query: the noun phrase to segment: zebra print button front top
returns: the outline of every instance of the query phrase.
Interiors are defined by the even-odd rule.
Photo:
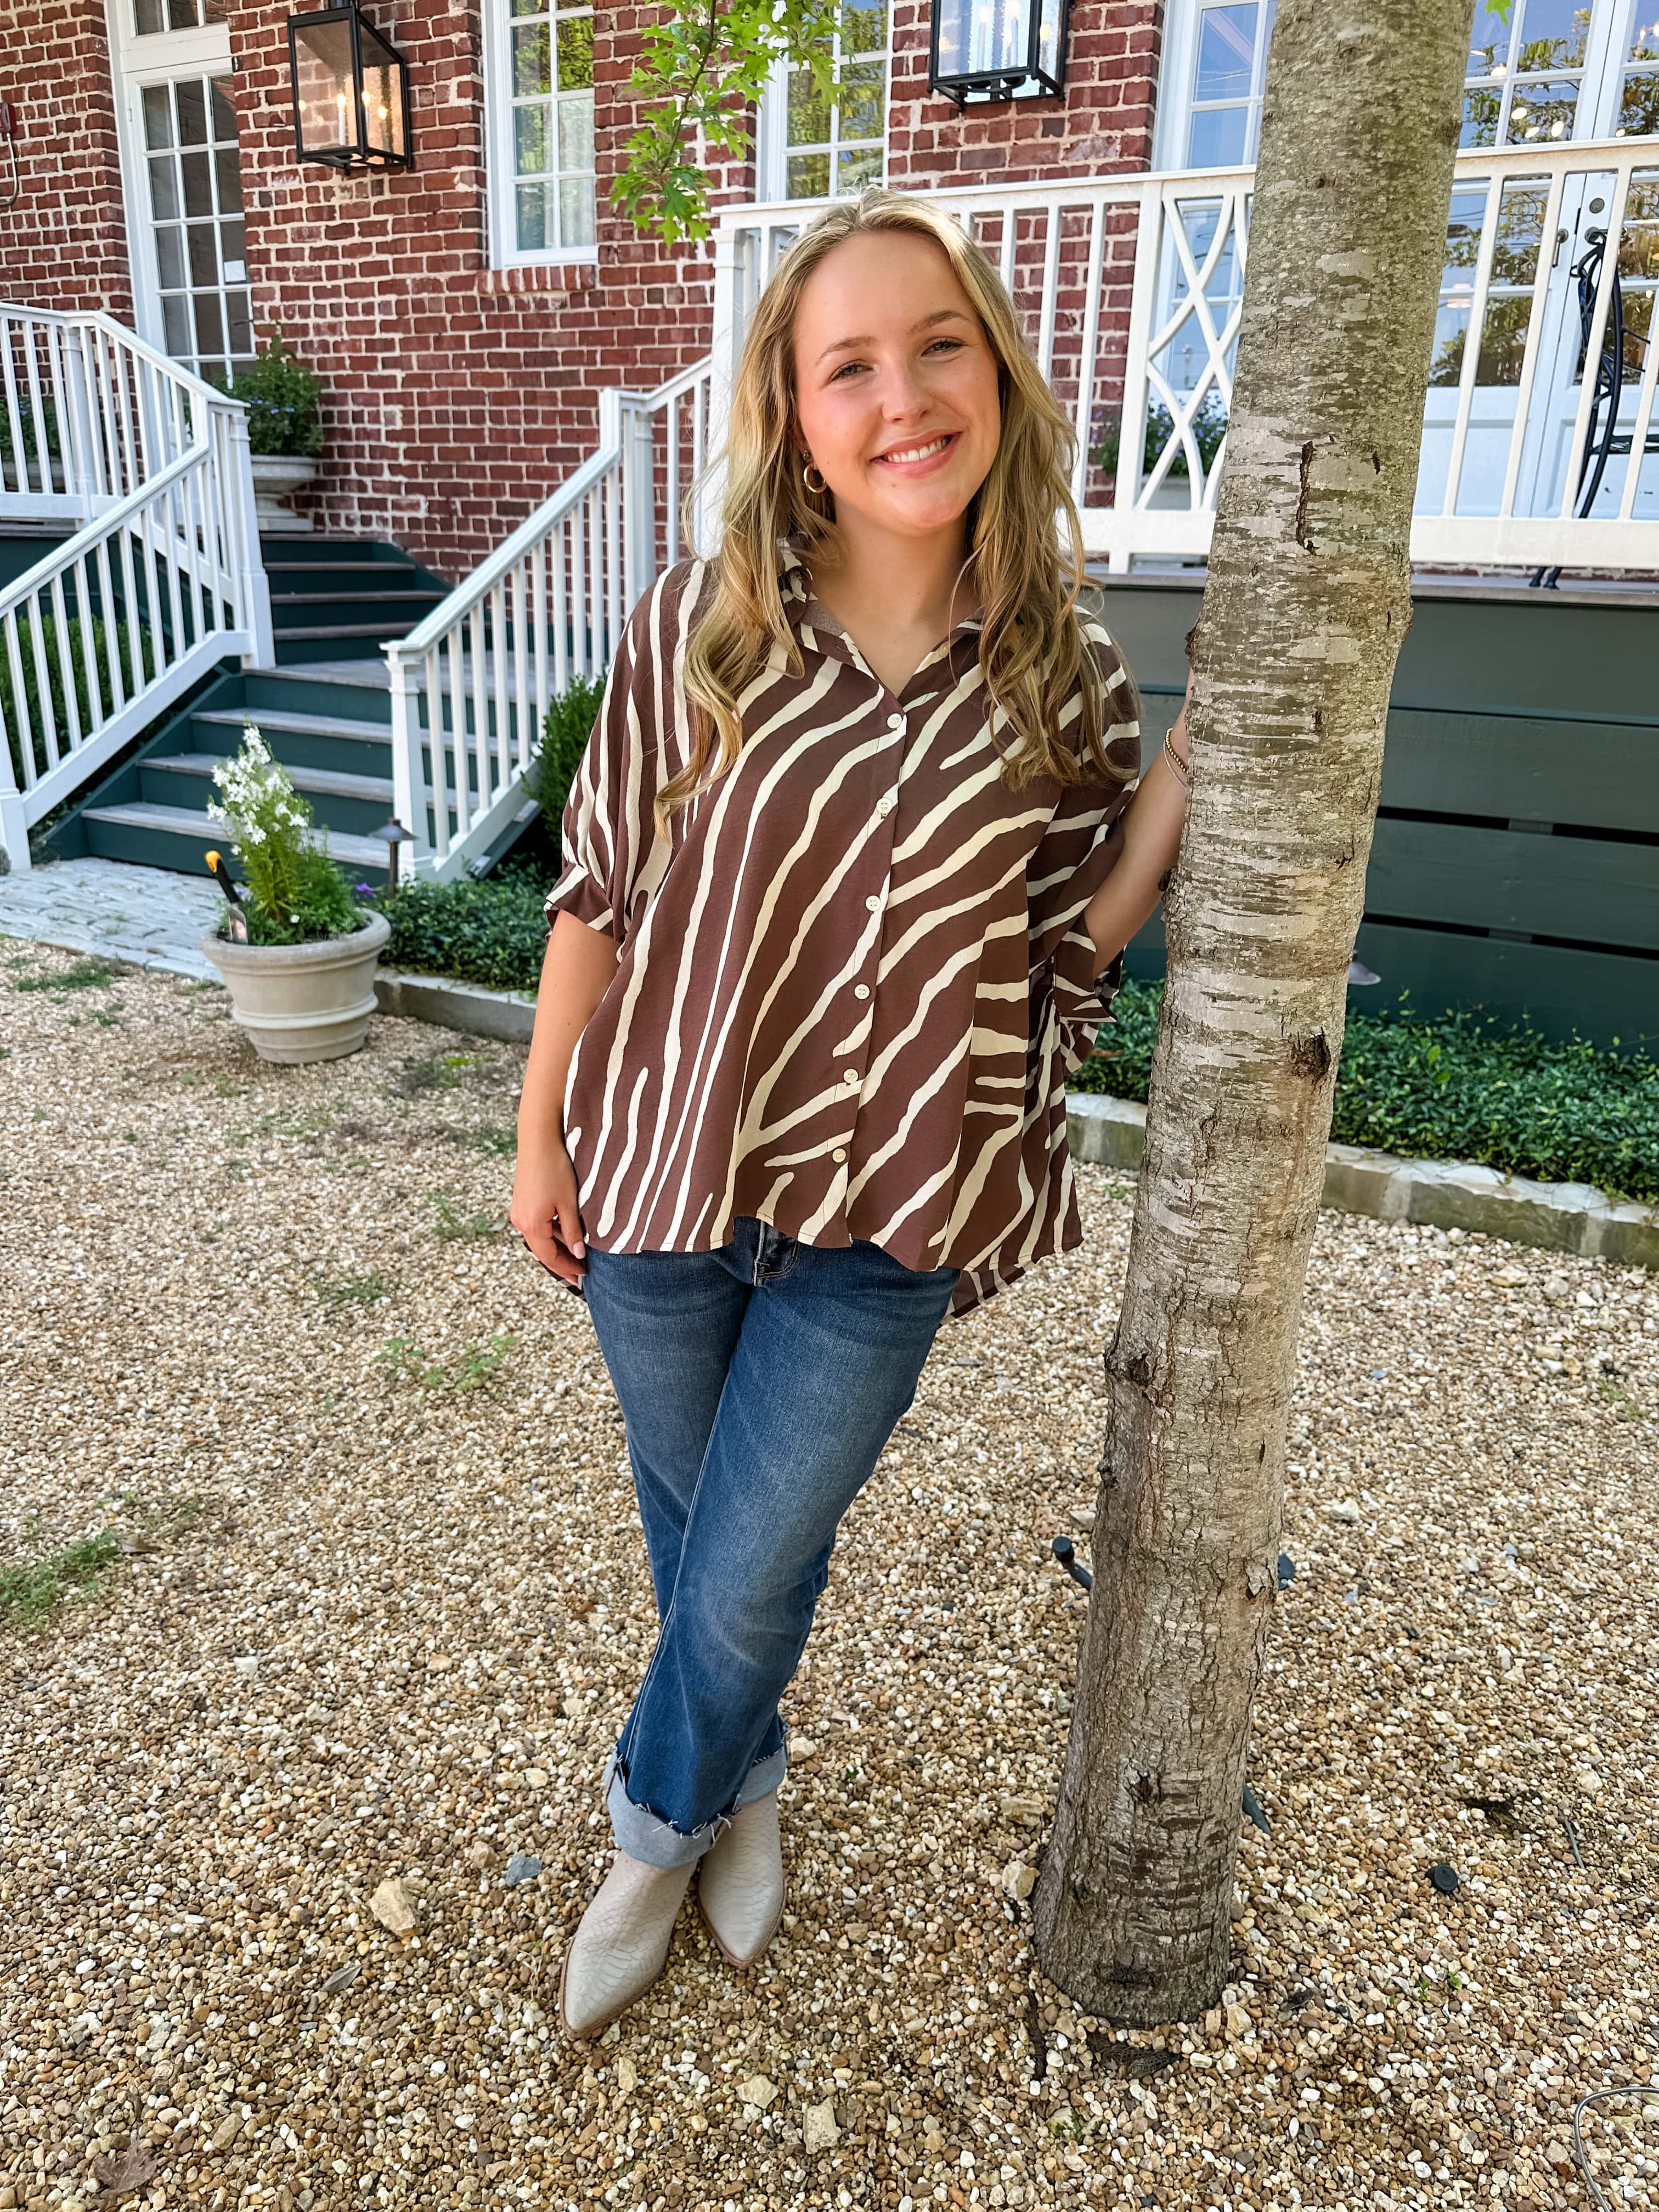
[[[1081,914],[1117,860],[1129,783],[1098,775],[1071,788],[1045,776],[1012,793],[1002,783],[977,655],[978,617],[958,624],[895,694],[873,673],[847,631],[815,595],[796,544],[780,543],[780,583],[803,666],[792,675],[781,646],[739,697],[744,743],[734,766],[672,816],[669,842],[653,836],[653,795],[688,760],[692,726],[682,683],[687,632],[714,580],[711,563],[686,559],[663,574],[632,611],[562,816],[563,867],[545,903],[620,939],[619,964],[569,1061],[562,1114],[587,1242],[603,1251],[709,1250],[731,1240],[735,1216],[755,1216],[815,1247],[872,1241],[913,1270],[960,1267],[950,1314],[962,1317],[1042,1258],[1083,1242],[1067,1144],[1065,1086],[1121,983],[1121,954],[1101,974]],[[1133,691],[1108,632],[1091,614],[1084,627],[1109,684],[1108,714],[1131,712]],[[1137,725],[1126,719],[1108,732],[1109,757],[1133,778],[1140,762]]]

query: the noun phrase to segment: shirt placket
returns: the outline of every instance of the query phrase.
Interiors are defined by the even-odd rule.
[[[844,1209],[850,1155],[868,1066],[870,1046],[874,1032],[872,1000],[884,942],[884,914],[890,897],[900,774],[908,731],[908,716],[897,700],[866,669],[878,688],[874,709],[884,720],[889,742],[878,756],[873,801],[874,830],[865,848],[870,865],[865,906],[877,919],[859,975],[850,986],[843,1009],[848,1019],[838,1024],[847,1036],[858,1032],[860,1042],[839,1056],[836,1071],[844,1103],[843,1140],[832,1149],[836,1195]]]

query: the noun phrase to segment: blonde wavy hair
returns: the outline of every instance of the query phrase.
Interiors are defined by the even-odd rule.
[[[1012,299],[992,261],[955,220],[917,197],[875,186],[823,212],[798,235],[760,295],[735,381],[723,457],[727,472],[712,592],[687,645],[683,680],[692,708],[693,743],[688,764],[657,793],[653,809],[657,834],[666,836],[669,815],[696,795],[717,743],[716,778],[736,761],[744,740],[738,699],[779,644],[793,674],[802,665],[778,585],[778,541],[796,534],[810,570],[815,549],[839,550],[833,493],[811,494],[801,480],[805,456],[795,440],[794,321],[804,287],[822,260],[848,237],[875,233],[909,234],[934,242],[945,255],[982,326],[996,361],[1002,425],[994,465],[968,507],[968,555],[957,580],[973,565],[983,609],[978,655],[989,696],[1018,742],[1003,755],[1002,781],[1015,792],[1042,775],[1069,786],[1085,780],[1091,758],[1098,772],[1126,782],[1135,774],[1107,755],[1108,730],[1139,715],[1131,685],[1128,714],[1115,714],[1098,664],[1082,633],[1077,608],[1085,581],[1080,520],[1068,484],[1075,441],[1072,426],[1027,349]],[[1083,756],[1060,733],[1062,711],[1081,692]],[[1067,555],[1056,539],[1056,517],[1063,520]]]

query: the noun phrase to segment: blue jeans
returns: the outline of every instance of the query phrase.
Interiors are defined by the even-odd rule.
[[[618,1845],[630,1856],[663,1868],[695,1862],[738,1808],[775,1790],[786,1772],[785,1730],[777,1704],[803,1653],[841,1518],[872,1473],[898,1419],[908,1408],[960,1270],[912,1271],[869,1241],[833,1249],[803,1244],[755,1217],[738,1217],[728,1244],[708,1252],[588,1253],[583,1293],[623,1410],[660,1625],[655,1651],[605,1774],[605,1800]]]

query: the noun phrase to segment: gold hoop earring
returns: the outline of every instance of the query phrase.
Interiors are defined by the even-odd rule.
[[[821,473],[809,459],[801,471],[802,480],[807,489],[816,495],[822,495],[828,489],[827,483]],[[811,483],[811,477],[815,474],[818,475],[819,480],[816,485]]]

